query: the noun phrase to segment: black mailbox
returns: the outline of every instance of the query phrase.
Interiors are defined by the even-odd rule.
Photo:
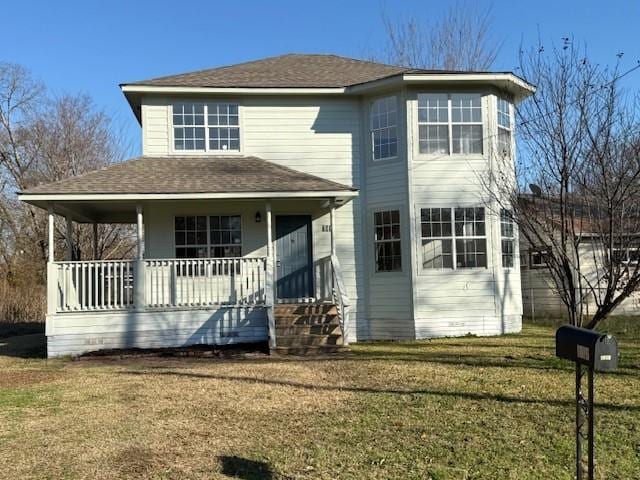
[[[556,334],[556,356],[565,359],[587,366],[596,371],[616,370],[618,363],[618,348],[616,339],[614,337],[590,330],[573,326],[568,325],[558,328]]]

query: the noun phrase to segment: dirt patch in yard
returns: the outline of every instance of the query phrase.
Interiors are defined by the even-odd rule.
[[[28,386],[32,385],[52,382],[60,378],[62,376],[57,372],[30,370],[20,370],[16,371],[6,371],[0,375],[0,388],[12,388]]]

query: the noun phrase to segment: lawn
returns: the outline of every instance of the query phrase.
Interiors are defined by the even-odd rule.
[[[462,338],[412,342],[353,345],[353,353],[344,359],[270,359],[256,355],[241,359],[139,357],[45,360],[28,356],[41,351],[40,334],[0,340],[0,477],[5,478],[128,478],[187,479],[191,478],[354,479],[572,479],[574,465],[573,368],[553,356],[553,327],[528,324],[521,334],[495,338]],[[597,376],[597,455],[598,479],[640,479],[640,319],[617,320],[602,326],[618,336],[622,350],[621,368],[616,372]]]

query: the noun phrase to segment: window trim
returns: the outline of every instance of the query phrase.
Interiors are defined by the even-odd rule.
[[[192,213],[186,213],[184,214],[174,214],[172,218],[173,222],[172,227],[172,247],[173,255],[172,259],[183,260],[185,259],[176,257],[176,248],[187,247],[190,247],[186,245],[176,245],[175,236],[175,222],[177,217],[195,217],[202,216],[206,217],[207,229],[206,227],[207,239],[207,243],[206,247],[208,252],[208,256],[200,258],[213,259],[232,259],[245,258],[245,254],[244,243],[245,239],[244,230],[244,219],[242,214],[238,213],[200,213],[196,214]],[[241,254],[239,257],[215,257],[211,256],[211,250],[214,245],[211,242],[211,238],[210,217],[214,217],[217,216],[230,216],[228,217],[236,216],[240,218],[241,243],[232,246],[239,246]],[[220,246],[219,244],[215,246]]]
[[[529,269],[543,269],[548,268],[548,262],[542,263],[534,263],[533,258],[534,254],[539,253],[542,255],[549,255],[550,248],[543,246],[539,247],[533,247],[529,248]]]
[[[369,102],[369,137],[371,157],[371,161],[376,162],[383,162],[395,160],[399,158],[401,145],[400,136],[400,129],[399,125],[400,121],[400,103],[396,94],[392,94],[385,96],[374,98]],[[392,128],[396,128],[396,154],[388,157],[375,158],[375,151],[374,132],[378,130],[382,130],[382,128],[374,129],[373,124],[373,107],[376,102],[388,99],[392,97],[395,105],[396,119],[396,124],[392,127],[384,127],[385,129]]]
[[[501,208],[499,217],[500,237],[500,249],[501,267],[505,270],[512,270],[517,268],[516,260],[517,256],[516,255],[516,224],[513,218],[513,212],[507,209]],[[502,248],[502,241],[510,241],[512,244],[512,266],[504,266],[504,252]],[[503,236],[502,230],[503,218],[503,212],[507,212],[510,215],[511,221],[512,236]]]
[[[618,262],[621,265],[629,266],[634,268],[640,261],[640,259],[636,259],[634,260],[630,259],[630,252],[639,252],[640,249],[638,247],[634,248],[626,247],[628,248],[617,247],[613,247],[611,252],[624,252],[625,259]]]
[[[167,119],[167,123],[169,134],[169,151],[171,155],[186,156],[196,156],[206,154],[214,155],[237,156],[242,156],[244,151],[244,107],[242,102],[238,99],[232,98],[228,99],[204,100],[197,100],[191,101],[180,98],[172,98],[168,100],[169,104]],[[175,135],[173,121],[173,105],[177,103],[183,103],[204,104],[204,115],[205,123],[203,127],[205,130],[205,150],[179,150],[175,148]],[[216,103],[237,105],[238,111],[239,146],[239,150],[215,150],[209,149],[209,128],[215,128],[220,126],[208,126],[208,104],[216,104]],[[228,126],[221,126],[224,128]]]
[[[376,276],[380,275],[387,276],[404,276],[406,272],[406,259],[404,251],[405,251],[405,242],[403,232],[403,208],[399,205],[386,206],[374,207],[369,210],[370,226],[370,231],[372,235],[372,240],[370,244],[372,246],[371,263],[372,267],[371,272],[371,276]],[[388,270],[377,271],[376,253],[376,246],[378,242],[376,240],[376,231],[375,214],[379,212],[389,212],[397,210],[399,214],[399,218],[400,238],[396,240],[385,240],[380,242],[400,242],[400,270]]]
[[[492,264],[490,249],[491,248],[488,224],[489,215],[487,215],[487,208],[478,205],[454,206],[448,206],[431,205],[427,206],[417,206],[416,216],[418,237],[418,255],[416,255],[418,263],[418,274],[423,275],[435,274],[444,272],[448,273],[457,272],[463,274],[467,272],[480,271],[488,271]],[[430,268],[424,268],[422,258],[422,242],[424,239],[451,240],[452,244],[452,267]],[[451,212],[451,237],[422,237],[422,209],[438,209],[449,209]],[[484,224],[485,234],[482,236],[475,235],[471,236],[457,236],[455,232],[455,209],[480,208],[484,209]],[[485,240],[485,248],[486,266],[482,267],[457,267],[457,251],[456,240]]]
[[[486,157],[487,153],[487,99],[489,94],[484,91],[444,91],[437,90],[433,91],[419,91],[416,93],[413,110],[414,119],[412,122],[412,128],[414,132],[414,159],[438,159],[447,160],[453,157],[457,158],[464,157],[475,159],[482,159]],[[454,123],[452,117],[452,103],[451,99],[452,95],[476,95],[480,96],[481,122],[464,123],[456,122],[455,125],[481,125],[482,129],[482,136],[481,141],[482,149],[482,153],[453,153],[453,127]],[[428,95],[430,94],[442,94],[447,95],[447,104],[448,120],[446,124],[448,126],[449,148],[448,153],[424,153],[420,152],[420,142],[419,131],[420,125],[445,125],[445,122],[419,122],[419,99],[420,95]]]
[[[502,96],[496,95],[496,138],[497,154],[502,156],[502,152],[499,151],[500,143],[500,139],[499,135],[501,130],[508,132],[509,136],[509,151],[505,158],[513,158],[514,144],[513,140],[514,138],[514,117],[515,112],[513,103],[508,99]],[[499,107],[501,100],[507,103],[508,110],[507,114],[509,118],[509,127],[501,126],[499,120],[501,111]]]

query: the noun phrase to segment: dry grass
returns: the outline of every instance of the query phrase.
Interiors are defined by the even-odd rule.
[[[25,358],[35,347],[36,336],[28,338],[34,344],[17,349],[13,338],[0,351],[0,460],[5,478],[256,478],[309,479],[314,478],[571,479],[573,465],[572,368],[553,357],[553,328],[528,325],[522,334],[498,338],[468,338],[402,343],[379,343],[355,346],[353,356],[341,359],[266,360],[257,358],[247,360],[134,358],[126,359],[93,358],[79,361]],[[639,322],[612,326],[621,338],[623,357],[621,371],[598,377],[597,453],[600,479],[640,479],[640,327]]]
[[[28,278],[20,279],[22,283],[12,284],[7,281],[0,271],[0,324],[14,324],[44,322],[46,307],[46,287],[33,278]]]

